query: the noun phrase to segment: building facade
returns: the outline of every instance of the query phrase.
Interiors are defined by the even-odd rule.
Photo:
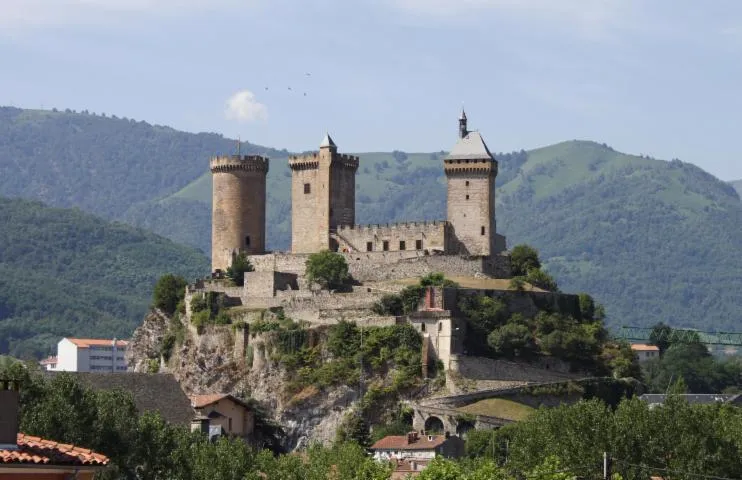
[[[256,254],[265,252],[266,196],[266,178],[269,168],[269,160],[263,157],[234,155],[214,157],[210,161],[210,169],[212,173],[213,190],[212,205],[212,271],[225,271],[231,264],[233,255],[242,252],[249,254]]]
[[[657,358],[659,358],[659,349],[656,345],[640,344],[632,344],[631,348],[634,353],[639,361],[639,362],[643,362]]]
[[[220,434],[245,438],[251,437],[254,431],[255,423],[254,411],[244,402],[231,395],[225,394],[207,394],[205,395],[194,395],[190,397],[192,407],[202,419],[207,419],[211,430],[214,426]]]
[[[121,340],[63,338],[58,345],[55,371],[84,372],[95,372],[99,373],[110,372],[118,373],[126,372],[127,368],[125,357],[128,342]]]

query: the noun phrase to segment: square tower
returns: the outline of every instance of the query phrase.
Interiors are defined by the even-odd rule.
[[[454,252],[461,254],[487,256],[497,253],[501,249],[496,232],[495,201],[495,182],[499,166],[490,152],[479,132],[468,132],[466,125],[466,116],[463,110],[459,122],[459,138],[456,144],[444,161],[444,169],[447,179],[447,220],[452,225],[455,238]]]
[[[292,253],[313,253],[328,249],[336,250],[336,245],[332,244],[331,233],[335,233],[339,225],[353,225],[355,221],[355,176],[359,163],[358,157],[348,155],[338,154],[337,147],[328,134],[322,142],[319,151],[306,155],[289,157],[289,165],[292,171]]]

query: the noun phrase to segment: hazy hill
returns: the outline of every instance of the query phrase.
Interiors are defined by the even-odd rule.
[[[76,209],[49,208],[38,202],[0,198],[0,353],[9,353],[18,357],[29,357],[51,352],[50,348],[63,336],[116,336],[126,339],[140,322],[150,302],[152,286],[159,276],[170,271],[194,278],[208,273],[208,260],[199,252],[148,232],[118,223],[110,223]]]
[[[737,191],[738,195],[742,196],[742,180],[737,180],[728,182],[728,183],[733,186],[736,191]]]
[[[588,291],[606,304],[612,324],[648,325],[660,320],[705,329],[742,330],[736,315],[742,300],[742,203],[732,187],[694,166],[677,161],[668,162],[624,154],[594,142],[571,141],[534,150],[499,155],[498,230],[508,235],[509,245],[526,242],[537,246],[565,291]],[[210,233],[210,178],[206,163],[211,153],[233,151],[233,142],[211,134],[194,135],[128,121],[83,115],[5,109],[5,117],[0,116],[0,168],[16,175],[16,182],[0,178],[0,193],[46,199],[57,205],[78,205],[146,228],[208,252]],[[445,185],[441,164],[444,153],[362,153],[358,178],[358,222],[364,223],[445,218]],[[270,154],[268,239],[270,248],[285,249],[289,244],[290,218],[288,153],[250,145],[247,149]],[[54,170],[46,185],[34,180],[32,171],[23,171],[26,163],[35,165],[34,170]],[[75,166],[70,167],[47,153],[62,150]],[[121,164],[138,165],[136,175],[123,174]],[[497,151],[497,139],[483,131],[492,151]],[[127,193],[128,202],[119,202],[114,186]],[[6,152],[24,150],[23,162]],[[83,193],[77,177],[87,178]],[[54,187],[54,178],[68,190]]]

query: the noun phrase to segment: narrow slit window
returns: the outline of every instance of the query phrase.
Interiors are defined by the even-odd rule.
[[[310,183],[305,183],[304,186],[304,194],[309,194],[311,192],[311,188]]]
[[[416,250],[422,250],[423,246],[423,244],[422,240],[416,240],[416,244],[415,246]]]
[[[486,234],[486,230],[485,226],[482,226],[481,229],[481,235],[485,235]]]
[[[366,247],[367,247],[367,251],[369,252],[373,251],[373,243],[371,242],[367,242]]]
[[[246,247],[250,247],[251,243],[251,241],[250,236],[246,236],[245,239],[245,243]]]
[[[467,187],[470,185],[469,181],[466,181],[465,184]]]
[[[388,240],[384,240],[383,243],[383,251],[388,251],[389,249],[389,242]]]
[[[406,245],[405,241],[400,241],[399,244],[399,248],[400,250],[404,250],[406,249]]]

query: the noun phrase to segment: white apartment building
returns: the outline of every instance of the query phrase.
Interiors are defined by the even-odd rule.
[[[128,345],[127,341],[112,339],[95,339],[63,338],[58,344],[55,371],[90,372],[126,372],[127,368],[125,358],[126,349]]]

